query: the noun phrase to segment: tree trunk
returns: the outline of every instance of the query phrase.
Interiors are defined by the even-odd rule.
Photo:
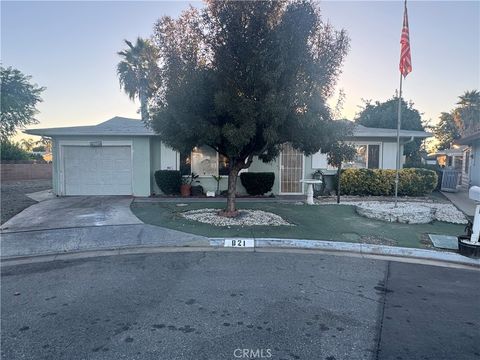
[[[341,203],[340,202],[340,196],[341,186],[340,182],[341,178],[341,164],[340,164],[337,170],[337,204]]]
[[[235,217],[238,213],[236,210],[235,202],[236,188],[236,184],[238,176],[239,170],[235,167],[231,167],[228,177],[227,203],[227,207],[221,215],[229,217]]]
[[[140,105],[141,118],[143,122],[147,122],[148,120],[147,98],[147,97],[142,90],[139,95]]]

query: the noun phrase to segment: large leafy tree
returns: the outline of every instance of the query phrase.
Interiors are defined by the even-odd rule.
[[[366,101],[362,110],[355,119],[355,122],[367,127],[395,129],[397,128],[398,110],[398,96],[394,96],[391,98],[384,102],[377,101],[373,103],[370,101]],[[423,131],[424,127],[422,121],[420,112],[415,108],[413,103],[407,103],[402,98],[402,110],[401,129],[408,130],[416,130]],[[405,145],[404,154],[412,160],[418,156],[422,141],[419,139]]]
[[[458,105],[450,112],[442,112],[437,125],[431,127],[438,143],[435,148],[444,149],[451,147],[454,141],[462,136],[466,136],[480,130],[480,92],[476,90],[470,90],[459,96],[459,100],[456,105]]]
[[[437,125],[432,127],[433,132],[438,142],[439,143],[435,146],[439,149],[446,149],[451,147],[453,143],[456,139],[460,138],[461,134],[453,115],[450,113],[442,112],[440,116],[439,121]]]
[[[160,83],[160,71],[157,63],[158,55],[158,50],[150,41],[139,37],[134,44],[126,39],[124,41],[128,48],[117,53],[122,59],[117,66],[117,74],[119,78],[120,85],[124,90],[131,100],[138,98],[140,102],[140,112],[143,121],[147,122],[149,117],[148,108],[148,102],[156,90]]]
[[[250,166],[255,155],[267,162],[277,157],[283,144],[288,142],[308,155],[326,147],[332,142],[333,121],[326,100],[332,92],[348,47],[348,39],[344,30],[337,31],[323,22],[314,3],[305,1],[207,1],[203,11],[191,8],[176,19],[165,17],[159,20],[155,27],[155,40],[160,51],[160,62],[162,66],[162,87],[156,95],[157,104],[152,117],[152,126],[164,142],[179,151],[190,151],[193,147],[207,145],[228,158],[229,169],[227,207],[223,214],[227,216],[235,216],[235,188],[239,171]]]
[[[35,145],[35,140],[34,140],[31,138],[24,138],[20,141],[20,145],[25,151],[30,152],[31,152]]]
[[[29,125],[39,123],[35,116],[38,112],[37,107],[40,102],[42,102],[41,93],[46,89],[31,82],[31,77],[24,74],[20,71],[11,67],[0,67],[1,87],[0,103],[1,107],[0,137],[3,142],[18,131],[17,130]]]

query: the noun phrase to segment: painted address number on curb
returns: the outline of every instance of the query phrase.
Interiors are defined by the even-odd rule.
[[[233,247],[250,248],[254,247],[254,240],[252,239],[225,239],[224,242],[224,246],[227,247]]]

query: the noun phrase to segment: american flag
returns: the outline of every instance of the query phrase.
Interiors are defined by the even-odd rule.
[[[405,7],[404,12],[403,25],[401,37],[401,51],[399,69],[404,78],[412,71],[411,55],[410,50],[409,32],[408,19],[406,1],[405,2]]]

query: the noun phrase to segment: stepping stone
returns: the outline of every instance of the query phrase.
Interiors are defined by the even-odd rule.
[[[434,246],[438,248],[454,250],[458,250],[458,241],[456,236],[441,235],[435,234],[428,234],[428,235]]]

